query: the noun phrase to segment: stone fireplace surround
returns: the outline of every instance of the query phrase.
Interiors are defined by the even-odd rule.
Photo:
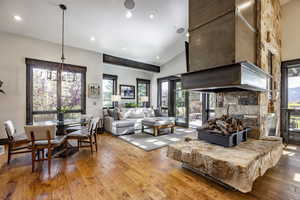
[[[253,129],[249,136],[258,139],[262,138],[265,136],[269,135],[270,129],[275,129],[275,133],[272,135],[281,136],[280,123],[281,118],[280,113],[281,63],[281,30],[280,32],[281,9],[280,0],[257,0],[257,35],[258,37],[256,46],[257,56],[257,66],[272,76],[272,86],[270,86],[270,92],[238,92],[218,93],[216,100],[216,117],[226,114],[226,110],[229,104],[230,106],[229,114],[235,116],[243,118],[246,125]]]
[[[217,118],[222,116],[228,114],[233,117],[241,119],[243,122],[245,127],[249,127],[253,130],[249,133],[249,137],[257,139],[270,135],[270,133],[274,127],[277,121],[275,117],[272,113],[267,113],[263,122],[262,117],[260,111],[260,100],[259,102],[260,92],[242,91],[236,92],[232,92],[220,93],[216,94],[216,105],[215,112]],[[261,127],[265,128],[264,132],[261,131]],[[267,120],[268,116],[272,118],[271,120]],[[276,133],[272,133],[272,135],[276,135]],[[276,132],[279,133],[279,131]]]
[[[245,124],[253,129],[249,136],[256,139],[251,139],[233,148],[225,148],[194,139],[174,144],[168,147],[168,157],[181,162],[192,169],[210,176],[243,192],[247,192],[251,191],[253,183],[258,176],[262,176],[268,169],[276,165],[282,154],[282,142],[280,138],[266,137],[269,133],[270,121],[274,122],[275,136],[280,136],[280,103],[281,69],[281,40],[280,23],[281,17],[280,4],[280,0],[257,0],[257,22],[256,65],[272,76],[270,87],[270,92],[260,92],[242,91],[218,93],[216,96],[216,118],[227,113],[227,107],[230,106],[229,115],[235,116],[241,118]],[[274,116],[274,120],[269,120],[270,116]]]

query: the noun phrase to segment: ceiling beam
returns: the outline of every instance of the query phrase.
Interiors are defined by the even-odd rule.
[[[143,70],[148,71],[155,72],[159,73],[160,71],[160,67],[155,65],[139,62],[127,59],[122,58],[109,55],[105,54],[103,54],[103,62],[106,63],[122,66],[131,68]]]

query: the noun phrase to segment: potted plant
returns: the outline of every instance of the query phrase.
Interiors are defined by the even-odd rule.
[[[59,121],[64,121],[64,114],[69,110],[70,110],[68,106],[61,106],[63,107],[57,108],[58,113],[58,117]]]
[[[0,80],[0,93],[6,94],[5,93],[1,88],[3,83],[4,82]]]
[[[125,103],[125,108],[133,108],[137,107],[137,104],[133,102],[127,102],[129,103]]]

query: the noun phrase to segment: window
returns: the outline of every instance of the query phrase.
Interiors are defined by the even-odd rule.
[[[103,74],[103,107],[107,107],[111,108],[114,107],[114,103],[112,101],[112,95],[116,95],[117,93],[117,76],[113,75]]]
[[[210,94],[207,94],[208,102],[208,115],[209,119],[211,119],[215,118],[215,114],[216,102],[216,94],[212,93],[208,93]]]
[[[287,74],[288,78],[287,82],[288,86],[287,88],[288,92],[287,99],[288,100],[287,103],[288,108],[292,110],[299,110],[300,108],[300,65],[298,66],[292,67],[287,70]],[[290,114],[289,125],[290,126],[289,128],[294,131],[300,131],[300,117],[299,112],[292,112],[291,116]]]
[[[187,100],[186,92],[182,90],[182,84],[181,80],[177,80],[176,82],[175,80],[175,110],[176,124],[181,125],[179,124],[186,125],[187,121],[187,104],[186,100]]]
[[[162,112],[168,114],[169,98],[169,82],[167,81],[165,81],[161,83],[161,105],[160,103],[162,111]]]
[[[151,97],[150,94],[151,81],[150,80],[138,79],[137,80],[137,103],[138,107],[144,107],[142,106],[146,105],[146,107],[150,107],[151,103],[150,102]],[[147,96],[148,98],[148,102],[143,102],[143,100],[144,99],[140,98],[144,96]]]
[[[198,128],[202,126],[203,110],[203,94],[199,92],[191,91],[189,93],[189,126],[193,128]]]
[[[27,106],[26,119],[27,124],[34,122],[58,119],[58,108],[64,109],[66,113],[64,115],[65,118],[77,118],[86,112],[86,99],[85,92],[86,68],[84,67],[65,64],[61,70],[61,63],[50,62],[26,58],[26,64],[27,68],[26,83],[27,87],[26,91],[27,95],[26,101]],[[58,78],[59,73],[62,73],[62,79]]]

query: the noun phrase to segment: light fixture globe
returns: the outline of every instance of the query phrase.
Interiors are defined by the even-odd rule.
[[[135,7],[135,3],[134,0],[125,0],[124,4],[125,8],[130,10],[134,8]]]

